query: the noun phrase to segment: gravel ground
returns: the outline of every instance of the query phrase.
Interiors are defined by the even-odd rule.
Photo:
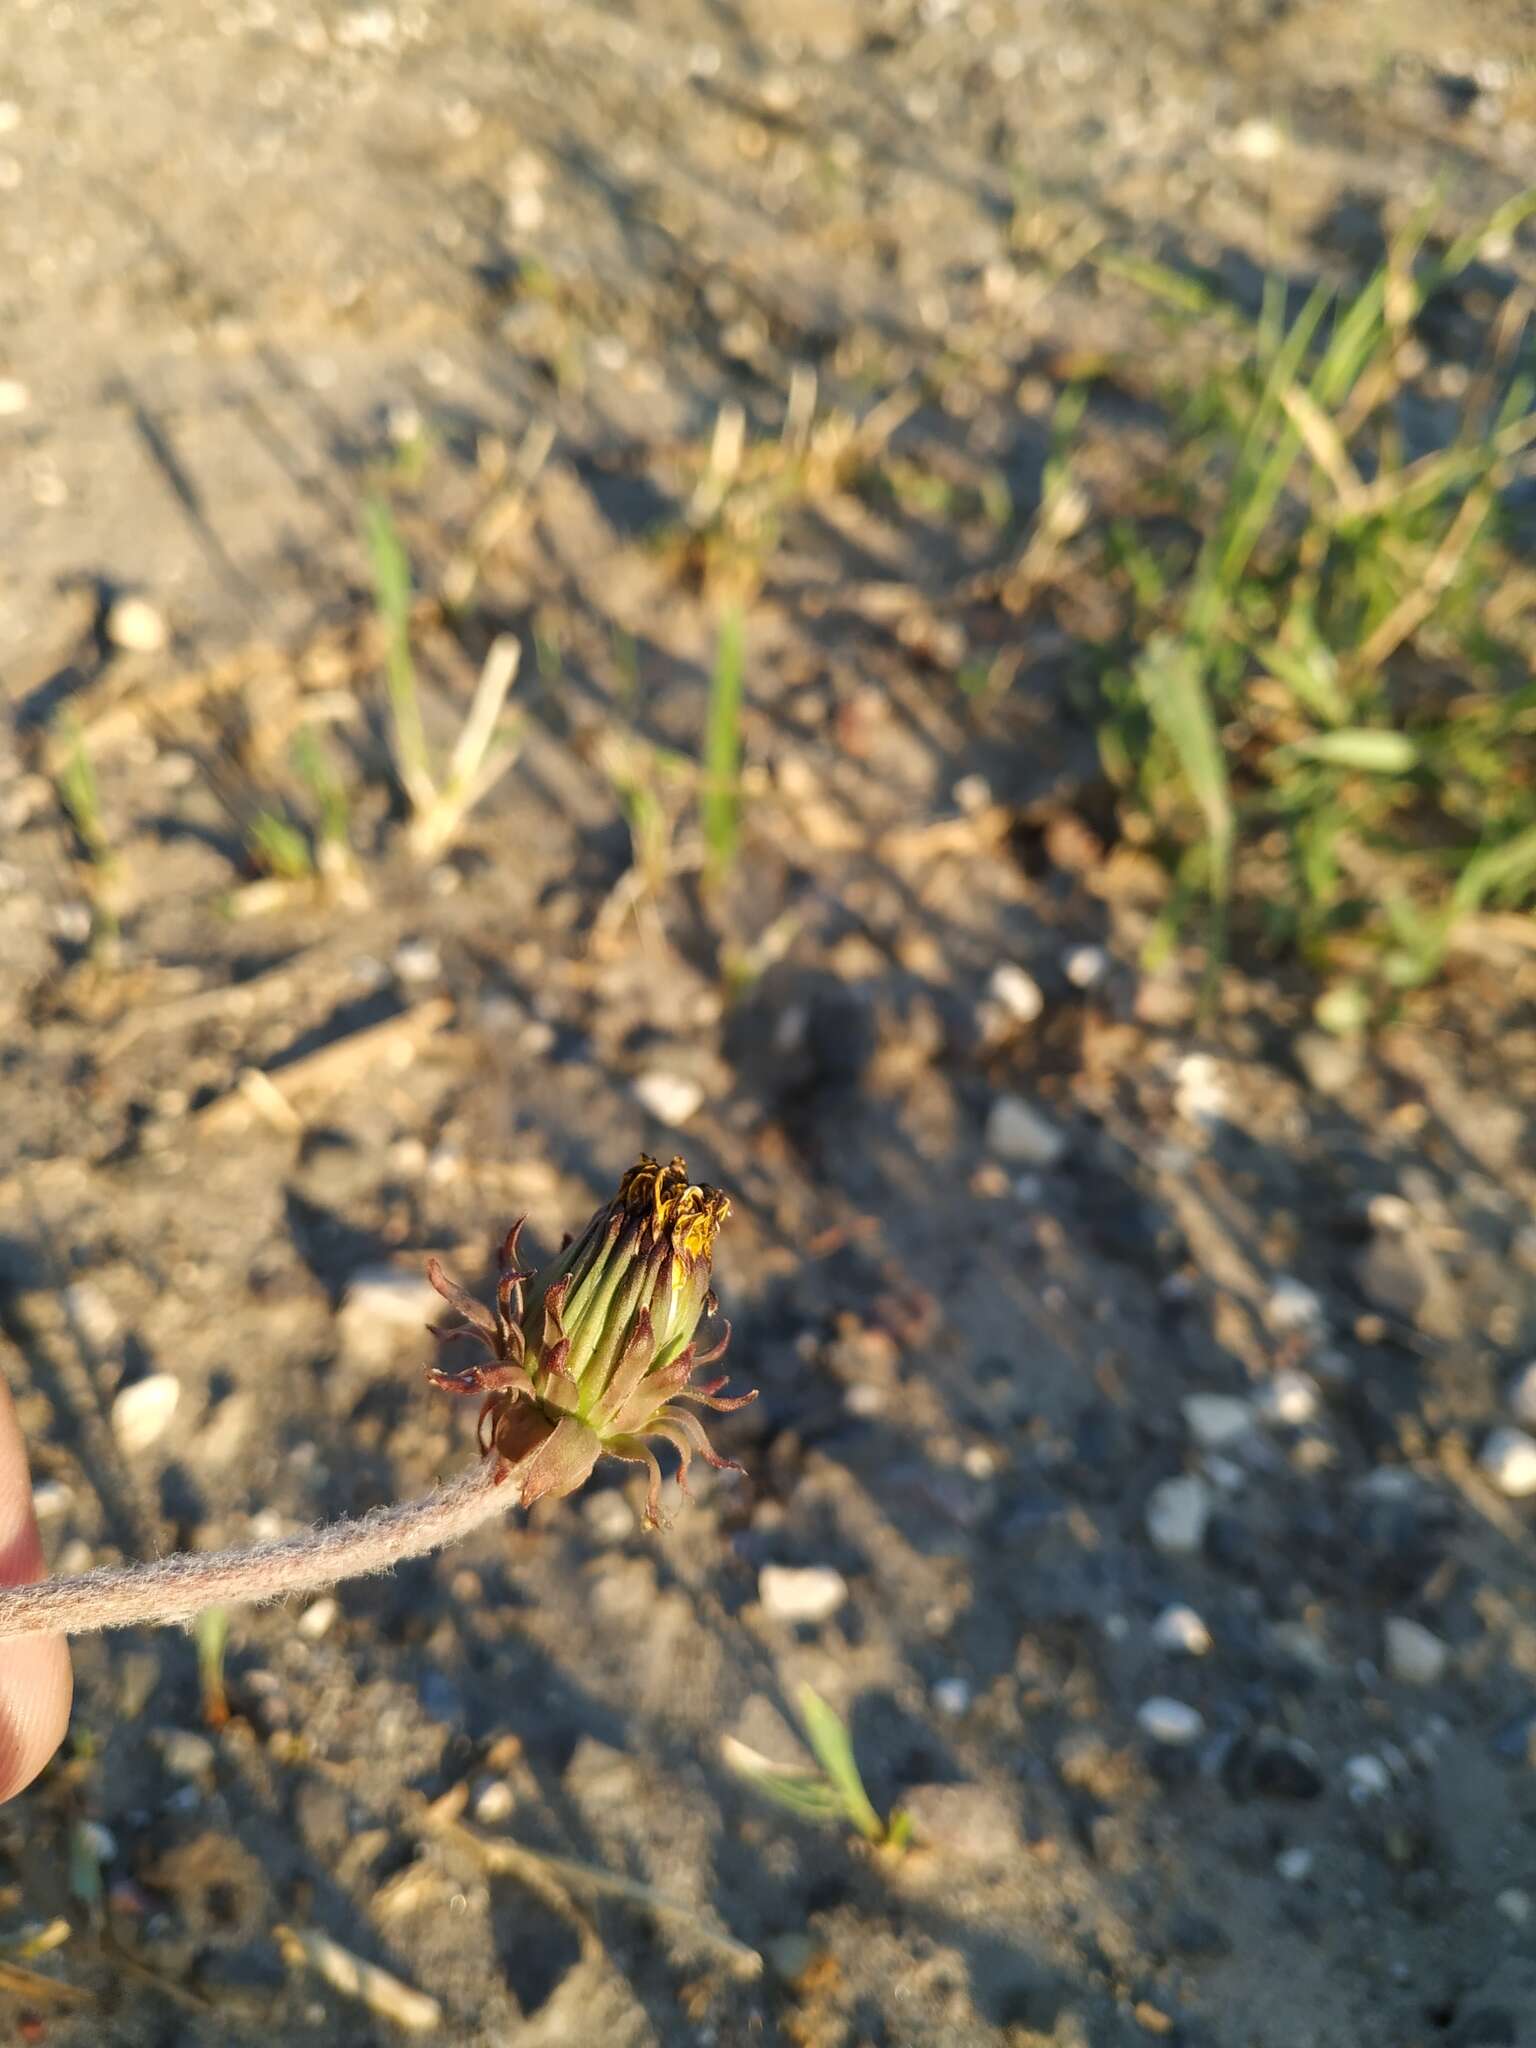
[[[1146,971],[1147,876],[1110,827],[1073,653],[1092,618],[989,601],[988,479],[1034,507],[1056,392],[1085,365],[1193,358],[1094,257],[1126,246],[1225,275],[1358,278],[1388,224],[1436,175],[1469,220],[1517,188],[1536,142],[1536,44],[1515,5],[656,6],[51,4],[15,0],[0,37],[0,446],[24,486],[0,496],[0,1072],[0,1331],[56,1569],[279,1532],[421,1489],[471,1455],[471,1419],[422,1385],[425,1255],[481,1282],[512,1215],[550,1250],[643,1147],[686,1155],[736,1203],[716,1259],[737,1381],[763,1391],[717,1438],[744,1465],[650,1537],[628,1472],[387,1578],[230,1623],[228,1726],[204,1728],[194,1644],[172,1631],[81,1643],[72,1745],[0,1822],[0,1947],[63,1914],[70,1938],[34,1967],[88,1995],[80,2010],[0,1990],[0,2028],[55,2044],[385,2043],[401,2031],[301,1956],[322,1935],[435,2000],[452,2042],[1253,2048],[1484,2048],[1536,2040],[1536,1615],[1531,1572],[1536,1436],[1536,958],[1524,929],[1488,935],[1368,1044],[1319,1034],[1301,978],[1238,955],[1203,1025],[1194,953]],[[522,450],[530,480],[482,565],[468,625],[423,617],[418,654],[442,729],[494,631],[524,643],[522,754],[451,855],[422,871],[401,852],[382,771],[355,808],[365,890],[345,903],[250,885],[213,764],[266,776],[297,723],[379,695],[358,522],[367,481],[388,476],[426,589]],[[828,489],[698,538],[710,440],[771,447],[812,374],[822,408],[911,399],[895,440],[948,483],[945,512]],[[791,1760],[802,1681],[846,1713],[875,1804],[911,1812],[916,1846],[894,1859],[765,1806],[722,1763],[723,1735]],[[724,590],[747,596],[744,854],[713,893],[667,751],[695,752]],[[106,965],[45,764],[58,710],[86,721],[122,931]],[[1081,481],[1097,506],[1157,442],[1132,374],[1095,383]],[[639,746],[673,836],[653,888],[636,888],[620,801]],[[688,1911],[596,1892],[551,1857],[635,1879]],[[1017,651],[1015,687],[977,699],[969,667]],[[337,728],[377,768],[374,712]]]

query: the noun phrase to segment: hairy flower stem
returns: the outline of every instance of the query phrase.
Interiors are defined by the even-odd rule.
[[[262,1603],[328,1586],[342,1579],[379,1572],[458,1539],[483,1522],[520,1502],[520,1487],[496,1482],[509,1476],[504,1461],[492,1456],[462,1477],[419,1500],[391,1505],[249,1549],[172,1556],[144,1564],[101,1568],[76,1576],[0,1590],[0,1639],[38,1633],[83,1634],[105,1629],[181,1622],[212,1605]]]

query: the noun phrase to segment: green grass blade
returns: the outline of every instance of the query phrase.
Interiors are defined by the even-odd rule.
[[[1420,764],[1420,749],[1413,739],[1406,734],[1383,728],[1354,727],[1338,729],[1311,737],[1275,750],[1272,759],[1301,758],[1367,774],[1391,776],[1406,775]]]
[[[1452,892],[1453,908],[1458,913],[1470,912],[1495,895],[1518,901],[1536,887],[1536,823],[1501,843],[1480,849],[1466,862]]]
[[[833,1710],[808,1684],[800,1686],[797,1702],[810,1744],[852,1825],[867,1839],[875,1843],[885,1840],[886,1827],[870,1801],[856,1762],[847,1728]]]
[[[1172,745],[1189,790],[1203,814],[1212,855],[1211,892],[1216,901],[1225,900],[1234,831],[1234,818],[1226,761],[1202,663],[1193,647],[1159,634],[1149,644],[1135,665],[1134,680],[1156,725]]]
[[[739,835],[739,781],[741,754],[741,715],[744,666],[744,627],[741,609],[732,605],[722,617],[710,684],[705,745],[702,820],[710,878],[718,883],[729,871],[736,857]]]
[[[367,501],[363,520],[373,579],[375,605],[386,635],[386,673],[397,773],[406,797],[418,812],[431,803],[433,789],[410,639],[412,587],[409,560],[390,508],[376,495]]]

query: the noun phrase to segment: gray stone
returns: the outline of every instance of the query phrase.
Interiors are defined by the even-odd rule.
[[[1408,1617],[1392,1616],[1384,1624],[1384,1649],[1386,1668],[1392,1677],[1402,1682],[1418,1685],[1433,1685],[1443,1677],[1448,1661],[1448,1650],[1444,1642],[1423,1625]]]
[[[986,1124],[986,1143],[989,1150],[1006,1163],[1038,1168],[1050,1167],[1060,1159],[1066,1148],[1066,1139],[1060,1130],[1038,1110],[1017,1095],[1002,1095],[992,1106]]]
[[[1137,1711],[1137,1723],[1143,1733],[1152,1741],[1162,1746],[1185,1749],[1198,1741],[1205,1731],[1204,1719],[1197,1709],[1181,1701],[1165,1696],[1155,1696],[1143,1702]]]
[[[1214,1502],[1214,1495],[1208,1483],[1197,1475],[1183,1475],[1163,1481],[1153,1489],[1146,1507],[1146,1528],[1153,1545],[1166,1555],[1188,1556],[1198,1553],[1202,1547]]]

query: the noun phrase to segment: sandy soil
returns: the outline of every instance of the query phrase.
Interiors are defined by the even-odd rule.
[[[1147,877],[1112,829],[1081,680],[1092,607],[1011,613],[987,595],[997,486],[1028,521],[1059,388],[1097,364],[1081,473],[1097,512],[1160,431],[1135,373],[1189,348],[1093,259],[1113,247],[1206,267],[1247,295],[1265,268],[1348,282],[1433,177],[1468,219],[1518,188],[1536,140],[1530,24],[1516,5],[810,6],[15,2],[0,38],[0,641],[1,1326],[58,1568],[277,1531],[424,1487],[470,1454],[471,1419],[423,1388],[422,1304],[375,1278],[439,1252],[478,1280],[513,1214],[550,1249],[642,1147],[680,1150],[737,1203],[717,1264],[737,1376],[763,1397],[718,1433],[749,1475],[712,1481],[662,1538],[641,1534],[629,1475],[318,1607],[232,1617],[229,1727],[204,1731],[193,1643],[171,1632],[83,1643],[71,1749],[0,1821],[0,1941],[65,1913],[74,1932],[39,1968],[90,1994],[81,2012],[0,1994],[0,2031],[57,2044],[385,2043],[399,2029],[285,1957],[277,1929],[318,1930],[438,2000],[453,2043],[1125,2048],[1488,2048],[1536,2039],[1536,1625],[1531,1517],[1477,1462],[1536,1346],[1536,955],[1491,938],[1369,1046],[1323,1038],[1303,979],[1237,952],[1214,1025],[1196,1024],[1197,954],[1146,972]],[[546,428],[549,452],[489,546],[465,616],[423,611],[419,648],[434,736],[449,732],[493,632],[524,644],[522,755],[450,856],[423,871],[404,855],[383,749],[359,510],[384,478],[428,592]],[[722,405],[768,448],[812,376],[822,412],[904,397],[895,440],[945,491],[891,500],[829,486],[698,532]],[[229,788],[275,787],[302,723],[331,719],[356,778],[363,895],[253,892]],[[847,1714],[875,1803],[912,1811],[919,1846],[892,1861],[766,1807],[722,1765],[721,1735],[795,1756],[793,1694],[807,1679]],[[745,593],[747,778],[742,859],[705,892],[688,786],[722,602]],[[96,763],[122,933],[111,961],[90,956],[88,888],[45,768],[57,714],[81,719]],[[458,1786],[472,1831],[640,1880],[692,1908],[691,1918],[604,1896],[433,1823]],[[653,888],[635,889],[619,784],[649,775],[672,835]],[[842,1604],[815,1625],[775,1614],[760,1574],[786,1563],[840,1574]],[[124,1445],[118,1393],[165,1372],[180,1396],[154,1441]],[[111,603],[142,594],[167,644],[116,645]],[[1041,1015],[1009,1013],[1007,967],[1033,977]],[[977,693],[974,667],[1018,654],[1012,688]]]

